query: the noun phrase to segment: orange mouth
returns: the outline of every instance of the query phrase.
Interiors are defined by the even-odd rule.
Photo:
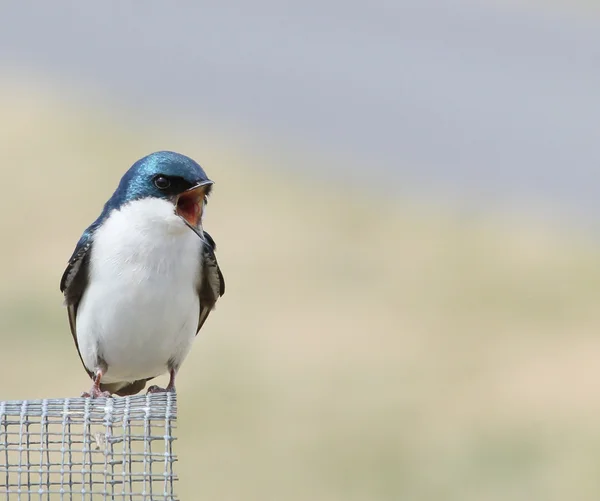
[[[176,205],[176,213],[191,225],[197,227],[201,219],[204,196],[204,187],[200,187],[197,189],[190,190],[183,193],[178,197]]]

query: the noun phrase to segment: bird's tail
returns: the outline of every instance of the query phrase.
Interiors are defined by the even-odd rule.
[[[115,394],[121,396],[125,396],[134,395],[138,393],[144,389],[147,381],[153,378],[149,378],[131,382],[101,383],[100,386],[101,390],[110,392],[111,394]]]

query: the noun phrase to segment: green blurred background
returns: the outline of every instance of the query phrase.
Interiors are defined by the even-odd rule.
[[[90,384],[75,351],[57,284],[81,231],[95,218],[125,170],[138,158],[158,149],[174,149],[197,159],[216,183],[204,224],[218,243],[218,257],[227,281],[227,292],[208,321],[179,375],[178,490],[181,499],[350,501],[355,500],[599,500],[600,335],[600,248],[596,232],[598,164],[593,164],[596,142],[578,138],[583,164],[548,163],[516,201],[493,182],[472,185],[468,169],[450,176],[443,159],[419,178],[410,171],[410,158],[397,158],[392,147],[385,157],[367,137],[359,155],[324,135],[318,145],[298,133],[306,123],[281,131],[274,121],[252,122],[254,115],[230,114],[222,120],[181,107],[170,111],[169,96],[178,93],[178,80],[163,88],[162,100],[140,85],[143,101],[105,82],[101,73],[71,80],[81,67],[76,59],[43,65],[15,41],[0,53],[7,62],[0,84],[0,146],[2,263],[0,279],[0,399],[77,396]],[[590,199],[559,192],[573,177]],[[515,159],[513,184],[529,176],[525,162]],[[27,13],[15,7],[13,24],[26,26]],[[536,4],[522,16],[547,15],[550,9]],[[579,111],[584,125],[598,102],[591,101],[591,110]],[[374,121],[368,128],[377,138],[385,134]],[[81,38],[82,51],[93,50],[89,37]],[[560,139],[543,130],[540,142]],[[201,93],[189,98],[190,106],[205,99]],[[555,13],[567,29],[569,16]],[[359,87],[353,99],[368,99]],[[114,62],[115,75],[127,73]],[[117,43],[109,53],[117,61]]]

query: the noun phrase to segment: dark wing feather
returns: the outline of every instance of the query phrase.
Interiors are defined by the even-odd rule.
[[[204,232],[205,240],[202,251],[203,255],[203,260],[202,275],[198,287],[198,291],[200,302],[200,306],[199,321],[197,331],[198,333],[215,305],[218,298],[224,295],[225,289],[225,284],[223,275],[220,269],[215,255],[216,245],[213,239],[208,233]]]
[[[88,284],[89,276],[89,265],[92,243],[92,239],[88,234],[84,234],[78,243],[70,259],[61,279],[60,288],[64,295],[67,308],[70,328],[80,359],[86,371],[91,378],[95,375],[85,367],[78,345],[76,331],[76,322],[77,310],[79,303]]]

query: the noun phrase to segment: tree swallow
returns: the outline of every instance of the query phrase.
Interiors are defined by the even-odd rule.
[[[224,279],[215,256],[215,241],[203,230],[202,220],[208,197],[213,183],[198,164],[189,157],[171,151],[160,151],[139,160],[126,172],[98,218],[85,230],[76,247],[61,280],[60,289],[64,293],[71,332],[81,360],[93,383],[91,390],[81,396],[133,395],[144,389],[146,382],[168,371],[170,379],[166,390],[152,385],[147,392],[174,391],[176,375],[196,336],[225,289]]]

